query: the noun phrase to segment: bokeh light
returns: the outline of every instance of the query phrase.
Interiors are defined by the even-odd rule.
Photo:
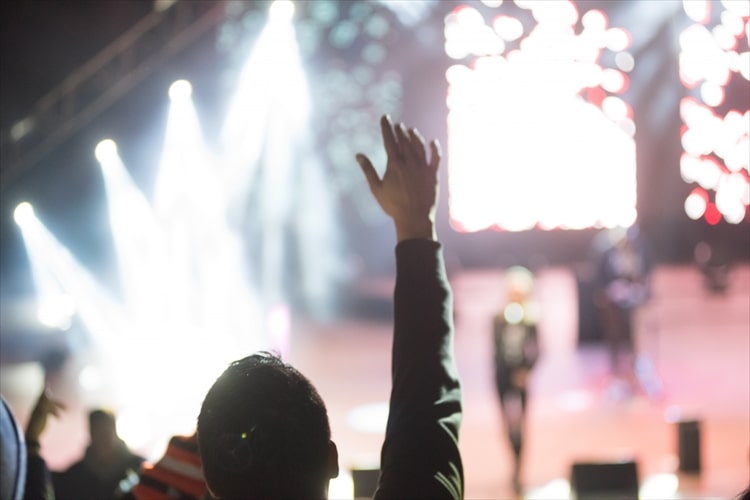
[[[726,110],[727,88],[733,84],[743,89],[745,97],[750,93],[748,45],[747,35],[750,12],[747,2],[723,1],[719,4],[705,1],[683,0],[685,14],[694,22],[682,31],[679,37],[680,52],[679,61],[680,79],[689,95],[680,102],[680,113],[684,125],[680,140],[684,151],[680,163],[681,178],[688,184],[697,184],[705,190],[705,208],[699,214],[693,193],[685,200],[685,212],[691,219],[703,217],[710,225],[717,225],[722,218],[730,224],[737,224],[746,219],[748,204],[746,193],[750,187],[750,113],[747,100],[741,104],[744,108]]]

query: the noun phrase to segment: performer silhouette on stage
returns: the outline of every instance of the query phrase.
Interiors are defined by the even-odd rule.
[[[528,269],[521,267],[512,267],[506,272],[507,294],[505,303],[493,320],[495,378],[501,409],[514,459],[514,466],[511,480],[515,491],[520,494],[521,486],[520,475],[521,457],[527,402],[527,393],[529,374],[539,355],[537,335],[535,307],[531,299],[534,279],[533,275]]]

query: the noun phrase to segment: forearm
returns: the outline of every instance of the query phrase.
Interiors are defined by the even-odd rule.
[[[394,334],[392,360],[393,389],[391,395],[389,418],[382,454],[382,478],[378,496],[387,497],[391,494],[436,498],[460,498],[463,493],[463,470],[457,442],[461,419],[461,391],[453,354],[452,297],[445,274],[440,243],[422,239],[401,242],[397,247],[397,277],[394,305]],[[398,481],[404,470],[409,470],[410,479]]]
[[[453,310],[452,297],[445,270],[440,243],[426,239],[409,239],[398,244],[396,250],[397,275],[394,296],[394,329],[392,371],[395,384],[402,377],[419,385],[436,386],[432,379],[425,379],[424,371],[437,376],[442,381],[459,383],[453,356]]]

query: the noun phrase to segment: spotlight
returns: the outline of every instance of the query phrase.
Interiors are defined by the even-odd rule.
[[[271,19],[281,21],[287,21],[291,20],[294,14],[295,10],[294,3],[290,0],[275,0],[271,5],[269,11],[269,15]]]
[[[169,89],[168,93],[169,97],[172,101],[183,101],[187,100],[191,97],[192,91],[192,87],[189,81],[185,80],[178,80],[173,82]]]
[[[15,208],[14,213],[14,219],[17,225],[21,227],[28,225],[28,223],[32,221],[35,215],[34,210],[31,204],[27,202],[22,202]]]
[[[48,327],[60,330],[68,330],[71,326],[72,322],[72,318],[75,313],[76,307],[72,297],[63,294],[41,300],[37,310],[37,318],[40,323]]]
[[[105,139],[98,143],[95,149],[95,155],[97,159],[100,163],[106,163],[112,160],[117,157],[117,148],[116,144],[113,140],[109,139]]]

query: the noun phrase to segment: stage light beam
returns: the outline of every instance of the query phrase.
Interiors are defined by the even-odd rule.
[[[271,5],[269,9],[269,19],[276,21],[291,21],[295,12],[295,6],[293,2],[289,0],[275,0]]]
[[[181,101],[190,100],[192,93],[192,86],[189,81],[185,80],[176,80],[170,87],[168,92],[169,98],[173,101]]]
[[[35,215],[33,207],[30,203],[26,202],[22,202],[14,209],[14,219],[18,226],[22,228],[28,225],[33,219]]]

